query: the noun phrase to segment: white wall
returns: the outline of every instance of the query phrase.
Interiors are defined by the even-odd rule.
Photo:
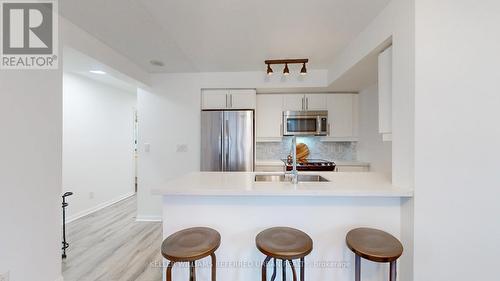
[[[393,49],[393,122],[393,130],[392,157],[393,169],[392,180],[395,185],[403,187],[413,187],[413,92],[412,88],[413,70],[412,56],[413,44],[413,0],[392,0],[386,7],[345,49],[336,59],[329,68],[328,79],[330,83],[340,78],[348,70],[388,39],[392,39]]]
[[[52,281],[59,279],[61,271],[61,227],[61,196],[62,120],[62,75],[60,70],[0,70],[0,118],[2,122],[0,136],[0,146],[2,150],[0,164],[0,274],[10,270],[10,280],[15,281],[33,280]]]
[[[500,38],[499,34],[500,18],[500,2],[496,0],[475,1],[471,0],[416,0],[416,54],[415,131],[415,281],[440,280],[498,280],[498,272],[500,245],[500,125],[500,96],[498,92],[500,56]]]
[[[139,157],[138,220],[161,220],[161,197],[149,194],[151,187],[158,185],[178,175],[199,170],[200,156],[200,100],[202,88],[269,88],[292,87],[326,87],[326,70],[310,70],[306,77],[294,74],[285,79],[280,74],[269,77],[263,72],[202,73],[184,74],[159,74],[153,75],[151,80],[152,86],[150,90],[139,90],[138,97],[139,125],[140,129],[139,140]],[[176,152],[178,144],[185,144],[189,147],[187,152]],[[150,143],[150,153],[144,152],[144,143]]]
[[[383,174],[391,175],[392,147],[392,142],[382,142],[382,136],[378,130],[378,85],[376,84],[364,90],[359,93],[359,141],[357,145],[357,156],[359,161],[370,162],[370,171],[385,173]]]
[[[393,52],[393,97],[392,124],[393,128],[392,139],[392,183],[396,186],[414,188],[414,78],[414,0],[391,0],[384,9],[345,49],[336,59],[329,68],[328,79],[330,83],[334,82],[361,60],[388,39],[392,40]],[[401,218],[402,233],[401,238],[406,251],[400,261],[400,270],[399,275],[401,279],[411,281],[413,276],[413,200],[402,201]]]
[[[134,194],[134,187],[135,167],[133,155],[134,142],[134,112],[136,105],[136,93],[126,91],[80,75],[65,72],[63,78],[63,190],[75,192],[73,196],[68,198],[70,205],[68,209],[68,221],[79,217],[108,204],[130,195]]]

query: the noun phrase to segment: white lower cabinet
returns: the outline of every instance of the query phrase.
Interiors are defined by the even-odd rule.
[[[369,170],[369,166],[350,165],[337,165],[335,169],[336,172],[368,172]]]
[[[258,172],[284,172],[285,170],[284,164],[259,164],[257,163],[255,167],[255,171]]]

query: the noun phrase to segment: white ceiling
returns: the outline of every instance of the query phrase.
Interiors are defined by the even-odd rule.
[[[164,0],[60,0],[61,13],[65,17],[117,51],[121,53],[149,72],[201,72],[224,71],[246,71],[265,70],[263,61],[267,59],[290,58],[310,58],[309,69],[323,69],[333,62],[335,57],[385,6],[390,0],[212,0],[208,1]],[[153,59],[163,61],[164,67],[153,66],[148,62]]]
[[[75,73],[111,86],[130,92],[136,92],[137,88],[136,81],[90,57],[78,51],[68,47],[64,47],[63,54],[64,55],[63,66],[64,72]],[[96,74],[89,71],[104,71],[106,74]]]

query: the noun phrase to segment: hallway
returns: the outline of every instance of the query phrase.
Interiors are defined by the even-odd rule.
[[[111,206],[67,224],[67,238],[70,246],[67,252],[67,259],[63,260],[62,265],[63,276],[65,281],[91,281],[96,280],[107,281],[118,280],[123,281],[127,280],[156,281],[161,280],[162,269],[157,265],[161,265],[162,259],[160,252],[160,248],[162,240],[161,222],[135,222],[137,200],[135,195]]]

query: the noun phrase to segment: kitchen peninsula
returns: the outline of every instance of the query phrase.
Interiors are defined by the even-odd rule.
[[[398,237],[401,233],[401,205],[413,195],[413,191],[392,186],[389,178],[382,174],[373,172],[355,173],[301,172],[298,176],[311,175],[320,176],[329,181],[321,182],[300,182],[295,185],[285,181],[255,181],[255,175],[275,175],[275,173],[233,172],[194,172],[177,178],[153,190],[154,194],[163,195],[163,237],[182,229],[195,226],[205,226],[213,228],[220,232],[222,239],[221,247],[216,251],[218,262],[217,280],[227,281],[232,280],[250,281],[259,280],[264,256],[255,248],[255,235],[265,228],[276,226],[287,226],[301,229],[312,237],[314,244],[313,252],[306,258],[306,280],[353,280],[353,255],[345,245],[345,235],[352,227],[367,226],[383,229]],[[363,280],[383,280],[388,275],[386,266],[363,261]],[[200,279],[209,280],[210,259],[205,259],[198,268],[197,274]],[[174,267],[173,280],[178,280],[186,276],[188,268],[184,266]]]

